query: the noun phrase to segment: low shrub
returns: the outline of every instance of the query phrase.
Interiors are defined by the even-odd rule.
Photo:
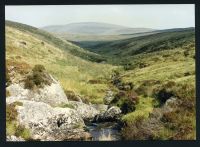
[[[31,70],[34,72],[44,72],[45,71],[45,67],[42,65],[35,65],[33,69]]]
[[[82,97],[78,96],[80,95],[75,94],[75,92],[68,90],[65,89],[64,91],[66,96],[67,96],[68,100],[74,101],[78,101],[82,100],[82,102],[88,104],[89,102],[88,98],[84,97],[86,98]]]
[[[23,126],[22,125],[18,125],[15,132],[15,136],[25,138],[23,139],[27,140],[31,139],[31,136],[30,131]]]
[[[138,116],[135,120],[126,124],[125,125],[122,129],[121,131],[122,137],[123,139],[128,140],[144,140],[151,139],[152,137],[152,133],[148,129],[141,127],[144,125],[142,125],[145,120],[145,118],[141,116]]]
[[[64,91],[69,101],[70,100],[75,101],[79,101],[79,99],[75,94],[73,91],[70,91],[65,89]]]
[[[6,122],[7,122],[15,121],[17,118],[17,114],[18,116],[17,110],[15,108],[16,104],[12,103],[10,104],[6,104]]]
[[[123,113],[125,114],[131,112],[135,110],[135,106],[138,102],[139,100],[137,95],[136,92],[132,91],[119,91],[115,96],[113,100],[111,102],[112,105],[116,105],[116,106],[120,107],[120,108],[122,112]]]
[[[196,115],[195,114],[193,110],[193,112],[184,108],[180,105],[179,105],[177,110],[171,112],[167,112],[163,113],[161,120],[164,124],[164,126],[166,129],[171,131],[171,136],[167,136],[169,137],[166,139],[179,140],[188,140],[195,139],[195,128],[196,130],[195,123],[195,119]]]
[[[28,75],[25,81],[25,86],[24,84],[25,89],[33,89],[35,85],[33,80],[32,76],[29,75],[29,77]]]
[[[157,98],[160,102],[161,105],[165,103],[166,101],[167,100],[173,96],[175,96],[175,95],[174,91],[176,87],[176,83],[172,81],[167,82],[166,84],[162,85],[161,86],[154,89],[153,92],[153,96]]]
[[[25,80],[25,85],[23,86],[27,89],[33,89],[35,87],[43,88],[44,85],[50,85],[52,83],[52,79],[50,77],[47,73],[43,65],[35,65],[33,69],[32,68],[32,73],[30,75],[29,74]]]
[[[155,86],[161,83],[160,81],[156,80],[147,80],[143,81],[141,85],[136,89],[137,94],[142,95],[145,97],[151,97],[153,94],[153,90]]]

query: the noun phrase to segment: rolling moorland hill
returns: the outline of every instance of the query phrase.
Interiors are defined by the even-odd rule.
[[[66,33],[73,34],[90,35],[112,35],[127,34],[140,33],[145,32],[149,32],[154,31],[153,29],[145,28],[131,28],[123,26],[111,24],[106,23],[90,22],[84,22],[80,23],[73,23],[65,25],[50,26],[42,27],[41,29],[51,32],[56,33]]]
[[[50,38],[40,37],[47,32],[30,31],[30,29],[26,29],[27,25],[22,25],[13,23],[12,25],[6,24],[6,62],[7,68],[16,67],[17,74],[14,77],[20,76],[25,74],[36,64],[40,64],[44,65],[48,72],[60,81],[63,88],[68,92],[73,92],[80,95],[93,103],[105,103],[104,99],[108,88],[113,94],[112,100],[108,106],[118,106],[122,111],[121,121],[123,122],[123,126],[121,132],[123,139],[128,140],[161,139],[161,140],[178,139],[196,139],[195,130],[196,130],[195,101],[195,46],[194,29],[185,29],[181,31],[176,30],[143,36],[109,42],[105,42],[93,47],[89,50],[95,52],[95,54],[71,44],[74,48],[68,49],[70,43],[66,41],[66,44],[61,45],[56,43],[52,34]],[[84,53],[82,58],[73,53],[73,49],[96,57],[97,56],[105,59],[106,64],[92,62],[85,60]]]
[[[65,90],[82,96],[94,102],[102,102],[102,98],[104,95],[104,91],[108,88],[107,85],[102,82],[97,84],[92,84],[87,81],[94,80],[103,79],[109,77],[112,69],[116,67],[110,65],[104,64],[99,64],[95,62],[91,62],[87,60],[82,59],[84,55],[94,57],[99,55],[86,51],[79,47],[68,42],[55,37],[48,33],[32,27],[27,25],[22,24],[8,21],[6,21],[6,62],[7,68],[16,67],[16,72],[20,74],[21,73],[23,74],[31,70],[32,67],[37,64],[43,64],[49,73],[50,73],[58,79]],[[76,56],[77,52],[82,58]],[[96,88],[98,85],[98,89]]]
[[[163,50],[167,50],[182,46],[194,40],[194,28],[190,28],[186,29],[182,29],[176,30],[178,29],[172,30],[168,30],[164,31],[161,33],[154,34],[126,39],[114,41],[106,42],[99,43],[95,45],[89,46],[88,47],[89,50],[99,54],[116,57],[121,57],[117,59],[119,59],[128,58],[135,55],[153,52]]]
[[[24,32],[28,32],[32,33],[36,37],[41,39],[47,42],[52,45],[56,46],[63,50],[65,50],[74,55],[82,58],[87,60],[101,62],[103,60],[104,60],[101,56],[94,53],[89,52],[83,49],[78,46],[60,38],[55,36],[52,34],[37,28],[23,24],[15,22],[10,21],[6,21],[6,26],[9,26],[17,29]]]

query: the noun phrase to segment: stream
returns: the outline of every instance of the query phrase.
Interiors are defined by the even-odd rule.
[[[118,124],[119,123],[113,122],[108,122],[94,123],[90,123],[92,122],[88,123],[87,122],[86,127],[87,129],[92,136],[92,141],[114,141],[121,140],[120,132],[120,128]]]

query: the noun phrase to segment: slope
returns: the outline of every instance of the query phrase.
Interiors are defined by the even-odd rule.
[[[6,22],[6,65],[10,72],[11,76],[15,79],[22,77],[36,64],[40,64],[44,65],[48,72],[58,79],[66,92],[73,93],[80,96],[85,98],[91,102],[97,103],[102,102],[102,98],[105,94],[105,92],[108,88],[107,84],[105,84],[106,79],[110,74],[114,67],[110,65],[97,63],[88,61],[74,55],[73,49],[81,54],[92,55],[96,55],[88,52],[72,44],[55,37],[47,33],[26,25],[22,25],[18,23]],[[100,81],[97,83],[91,83],[92,80]]]
[[[24,32],[28,33],[32,33],[32,35],[45,41],[52,45],[53,45],[61,49],[65,50],[74,55],[82,58],[88,60],[96,62],[100,62],[106,60],[98,54],[92,53],[81,48],[80,47],[73,44],[67,41],[55,36],[52,34],[37,28],[23,24],[15,22],[10,21],[6,21],[6,26],[9,26],[17,29]]]
[[[133,58],[135,55],[147,53],[164,50],[167,50],[182,46],[184,44],[186,44],[194,40],[194,30],[193,28],[189,28],[187,29],[171,30],[166,32],[154,34],[143,36],[137,37],[121,40],[107,42],[103,42],[96,45],[93,45],[89,50],[102,55],[106,56],[110,56],[116,59],[113,63],[119,62],[125,59]]]

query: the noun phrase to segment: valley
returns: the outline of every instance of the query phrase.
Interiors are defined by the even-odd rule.
[[[60,26],[47,26],[43,28],[37,28],[11,21],[6,21],[6,81],[7,107],[6,112],[10,117],[6,118],[7,128],[7,137],[12,135],[29,140],[129,140],[192,140],[196,139],[196,123],[195,70],[195,28],[182,28],[166,30],[158,30],[147,28],[129,28],[121,26],[101,23],[83,23],[71,24]],[[23,124],[24,130],[17,134],[20,124]],[[10,114],[11,110],[16,113],[17,117]],[[35,132],[41,132],[42,128],[44,133],[38,134]],[[41,126],[34,128],[32,124]],[[32,115],[33,123],[29,120]],[[36,124],[41,121],[42,125]],[[48,126],[45,131],[44,126]],[[50,130],[55,130],[52,134]],[[60,139],[55,137],[60,135]]]

